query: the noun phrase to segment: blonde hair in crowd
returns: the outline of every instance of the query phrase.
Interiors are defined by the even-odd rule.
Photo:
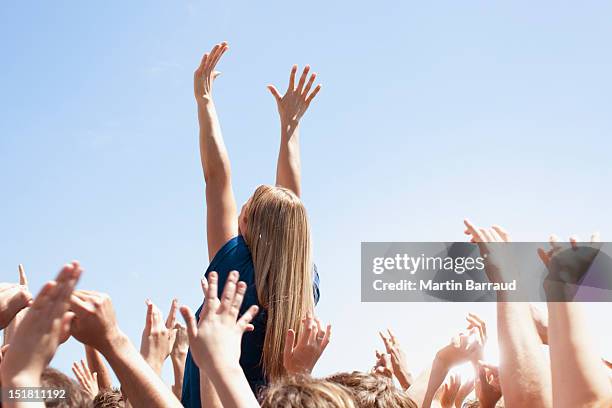
[[[349,391],[341,385],[336,384],[320,379],[316,379],[306,375],[298,375],[294,376],[287,376],[273,383],[268,387],[264,391],[260,398],[261,408],[299,408],[303,407],[316,408],[357,408],[353,400]]]
[[[264,371],[270,380],[277,380],[285,374],[282,358],[287,331],[292,328],[299,335],[301,319],[308,313],[314,311],[313,284],[313,273],[311,259],[310,229],[306,211],[300,199],[289,189],[264,185],[257,188],[253,195],[246,214],[247,224],[244,237],[252,255],[258,300],[267,313],[267,324],[262,357]]]

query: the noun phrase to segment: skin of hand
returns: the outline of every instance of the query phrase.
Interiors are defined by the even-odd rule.
[[[252,331],[254,326],[250,323],[258,311],[258,307],[253,305],[238,319],[239,312],[246,290],[246,283],[238,282],[239,274],[235,270],[229,273],[221,298],[218,298],[218,274],[214,271],[209,273],[208,280],[202,279],[201,284],[205,299],[198,322],[188,306],[181,306],[180,310],[186,322],[191,352],[195,362],[213,385],[223,406],[229,408],[259,407],[239,363],[242,336],[245,331]]]
[[[442,408],[452,408],[454,404],[455,399],[461,385],[461,379],[458,374],[454,374],[449,377],[449,380],[442,385],[442,390],[439,398],[440,404]]]
[[[449,369],[460,364],[471,361],[475,361],[481,352],[485,340],[482,336],[482,333],[476,328],[472,328],[466,333],[461,333],[458,335],[453,337],[448,345],[438,351],[436,358],[444,363]]]
[[[312,73],[306,83],[310,68],[308,65],[304,68],[296,88],[295,83],[295,79],[298,67],[294,65],[291,70],[288,87],[284,95],[281,95],[274,85],[268,85],[268,88],[276,100],[278,110],[283,131],[290,135],[297,127],[300,120],[308,108],[310,104],[321,88],[321,84],[319,84],[310,92],[317,75],[316,73]]]
[[[146,323],[142,334],[140,351],[142,356],[158,375],[161,375],[163,364],[171,353],[176,339],[176,329],[174,328],[176,321],[176,312],[178,305],[178,301],[173,299],[169,313],[164,324],[161,312],[158,307],[149,300],[146,301],[147,306]]]
[[[329,343],[331,336],[331,325],[327,324],[325,330],[320,320],[309,313],[301,322],[302,328],[301,333],[296,340],[296,332],[292,329],[288,330],[285,345],[283,356],[283,360],[284,366],[288,373],[296,374],[300,373],[305,374],[310,374],[322,354]]]
[[[205,53],[198,68],[194,73],[194,93],[197,103],[206,103],[210,101],[212,96],[212,90],[214,81],[221,73],[215,70],[216,65],[222,56],[229,48],[227,42],[222,42],[214,46],[210,53]]]
[[[154,408],[177,407],[182,407],[180,402],[134,348],[129,339],[118,326],[114,309],[110,298],[107,294],[91,291],[79,290],[74,292],[70,300],[71,308],[75,315],[70,329],[73,337],[82,343],[94,348],[104,356],[117,376],[121,384],[122,391],[133,406],[145,406]]]
[[[551,248],[547,251],[541,248],[538,249],[538,254],[549,272],[544,284],[545,293],[549,301],[570,301],[572,300],[583,277],[587,272],[599,252],[601,244],[599,234],[592,234],[590,244],[579,244],[577,237],[573,236],[569,238],[570,244],[568,245],[558,242],[558,238],[554,235],[550,236],[549,240]]]
[[[4,333],[4,339],[3,344],[10,344],[10,339],[19,324],[25,315],[32,300],[29,290],[27,278],[24,267],[21,263],[19,266],[18,264],[19,282],[19,287],[22,301],[27,302],[25,307],[18,311],[8,325],[5,326]],[[3,318],[1,317],[3,308],[0,304],[0,327],[4,327],[2,323]],[[2,296],[2,284],[0,284],[0,299]],[[15,298],[16,306],[19,307],[19,300]]]
[[[23,318],[23,313],[20,314],[21,311],[31,305],[33,301],[32,296],[28,289],[28,284],[23,265],[19,265],[19,274],[20,280],[19,284],[0,283],[0,329],[8,328],[8,340],[7,337],[7,332],[5,332],[5,338],[4,343],[9,344],[11,334],[15,329],[19,321],[14,322],[13,327],[6,327],[14,320]]]
[[[532,318],[539,336],[541,340],[543,345],[548,345],[548,315],[533,305],[530,304],[530,310]]]
[[[376,361],[374,366],[371,371],[373,373],[385,376],[392,379],[394,374],[393,370],[393,366],[391,360],[391,355],[387,353],[382,353],[376,349],[375,353],[376,357]]]
[[[466,218],[464,222],[466,228],[464,233],[471,237],[470,242],[477,244],[482,257],[484,257],[485,269],[488,279],[492,282],[500,283],[505,282],[509,282],[517,278],[518,272],[514,263],[515,258],[509,245],[502,245],[511,241],[509,234],[501,227],[497,225],[487,228],[478,227],[473,224]]]
[[[87,365],[84,360],[81,360],[79,365],[79,362],[74,362],[72,366],[72,370],[77,380],[83,389],[94,399],[99,392],[97,377],[97,373],[95,372],[92,373],[90,369]]]
[[[499,377],[499,370],[497,366],[492,365],[479,361],[476,367],[477,371],[476,384],[475,390],[477,399],[478,399],[482,408],[494,408],[502,395]]]
[[[487,332],[486,323],[477,315],[473,313],[469,313],[466,319],[468,321],[468,325],[467,330],[471,330],[475,328],[478,332],[478,335],[481,341],[479,344],[480,348],[477,352],[475,352],[472,360],[472,364],[476,364],[478,360],[482,360],[484,355],[484,348],[488,339]]]
[[[85,345],[85,352],[86,356],[87,364],[91,371],[95,372],[97,377],[97,384],[99,390],[108,390],[112,389],[112,382],[110,373],[101,356],[99,352],[90,346]]]
[[[454,403],[456,408],[463,408],[463,402],[468,395],[474,390],[475,384],[474,380],[470,379],[462,383],[455,397]]]
[[[176,331],[176,337],[170,356],[172,363],[174,374],[174,384],[172,387],[174,393],[180,400],[182,393],[182,388],[185,363],[189,346],[189,340],[185,326],[177,322],[174,327]]]
[[[379,334],[385,346],[386,351],[390,356],[394,374],[402,387],[405,390],[409,388],[413,381],[413,377],[408,367],[406,355],[402,349],[398,340],[391,330],[387,329],[388,336],[381,332]]]
[[[75,261],[64,266],[54,281],[45,284],[32,304],[28,312],[15,332],[11,345],[3,360],[0,370],[3,385],[12,387],[35,386],[40,386],[40,378],[44,369],[48,365],[56,351],[62,337],[69,330],[74,314],[69,311],[70,297],[82,273],[79,263]],[[19,402],[14,405],[5,401],[7,407],[19,406]]]

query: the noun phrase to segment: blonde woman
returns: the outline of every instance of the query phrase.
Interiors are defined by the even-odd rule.
[[[219,275],[219,288],[223,288],[230,271],[236,270],[247,285],[241,312],[256,304],[262,310],[253,321],[253,331],[245,334],[242,340],[240,364],[252,390],[256,393],[261,386],[284,375],[283,350],[288,329],[301,330],[300,320],[311,313],[318,298],[318,277],[311,260],[310,228],[305,208],[299,197],[300,187],[299,121],[321,86],[312,88],[316,75],[312,74],[308,79],[309,67],[305,68],[296,86],[295,81],[297,66],[292,68],[287,92],[282,96],[273,85],[268,87],[276,100],[281,120],[281,143],[278,161],[276,186],[263,185],[257,188],[238,214],[232,187],[230,165],[212,97],[212,86],[218,74],[215,68],[221,57],[229,48],[226,42],[214,46],[212,50],[203,56],[201,63],[194,75],[194,87],[200,127],[200,151],[206,186],[208,252],[211,261],[206,273],[216,271]],[[215,392],[210,383],[200,372],[190,353],[187,358],[182,397],[183,404],[188,407],[201,407],[200,391],[207,399]]]

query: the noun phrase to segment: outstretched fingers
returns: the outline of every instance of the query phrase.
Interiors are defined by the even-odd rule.
[[[237,284],[239,275],[237,271],[231,271],[228,276],[222,294],[220,306],[218,313],[223,313],[231,310],[234,299],[236,292]]]
[[[247,331],[251,331],[255,328],[251,323],[254,318],[257,314],[259,310],[258,306],[252,305],[239,319],[237,323],[238,327],[244,332]]]
[[[287,92],[293,92],[295,89],[295,77],[297,70],[297,65],[293,65],[290,74],[289,83],[288,85]]]

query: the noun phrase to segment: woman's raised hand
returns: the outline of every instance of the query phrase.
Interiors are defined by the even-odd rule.
[[[209,101],[212,96],[212,88],[214,80],[220,73],[215,68],[221,57],[228,49],[227,41],[222,43],[216,44],[209,53],[205,53],[199,66],[194,73],[194,90],[196,101],[199,103]]]
[[[308,108],[311,102],[320,90],[322,85],[318,84],[311,92],[311,89],[318,74],[312,73],[306,83],[310,68],[308,64],[304,69],[296,87],[295,84],[295,79],[298,66],[294,65],[291,70],[288,88],[283,96],[274,85],[268,85],[268,88],[276,100],[281,122],[283,129],[291,128],[295,128],[301,118]]]

